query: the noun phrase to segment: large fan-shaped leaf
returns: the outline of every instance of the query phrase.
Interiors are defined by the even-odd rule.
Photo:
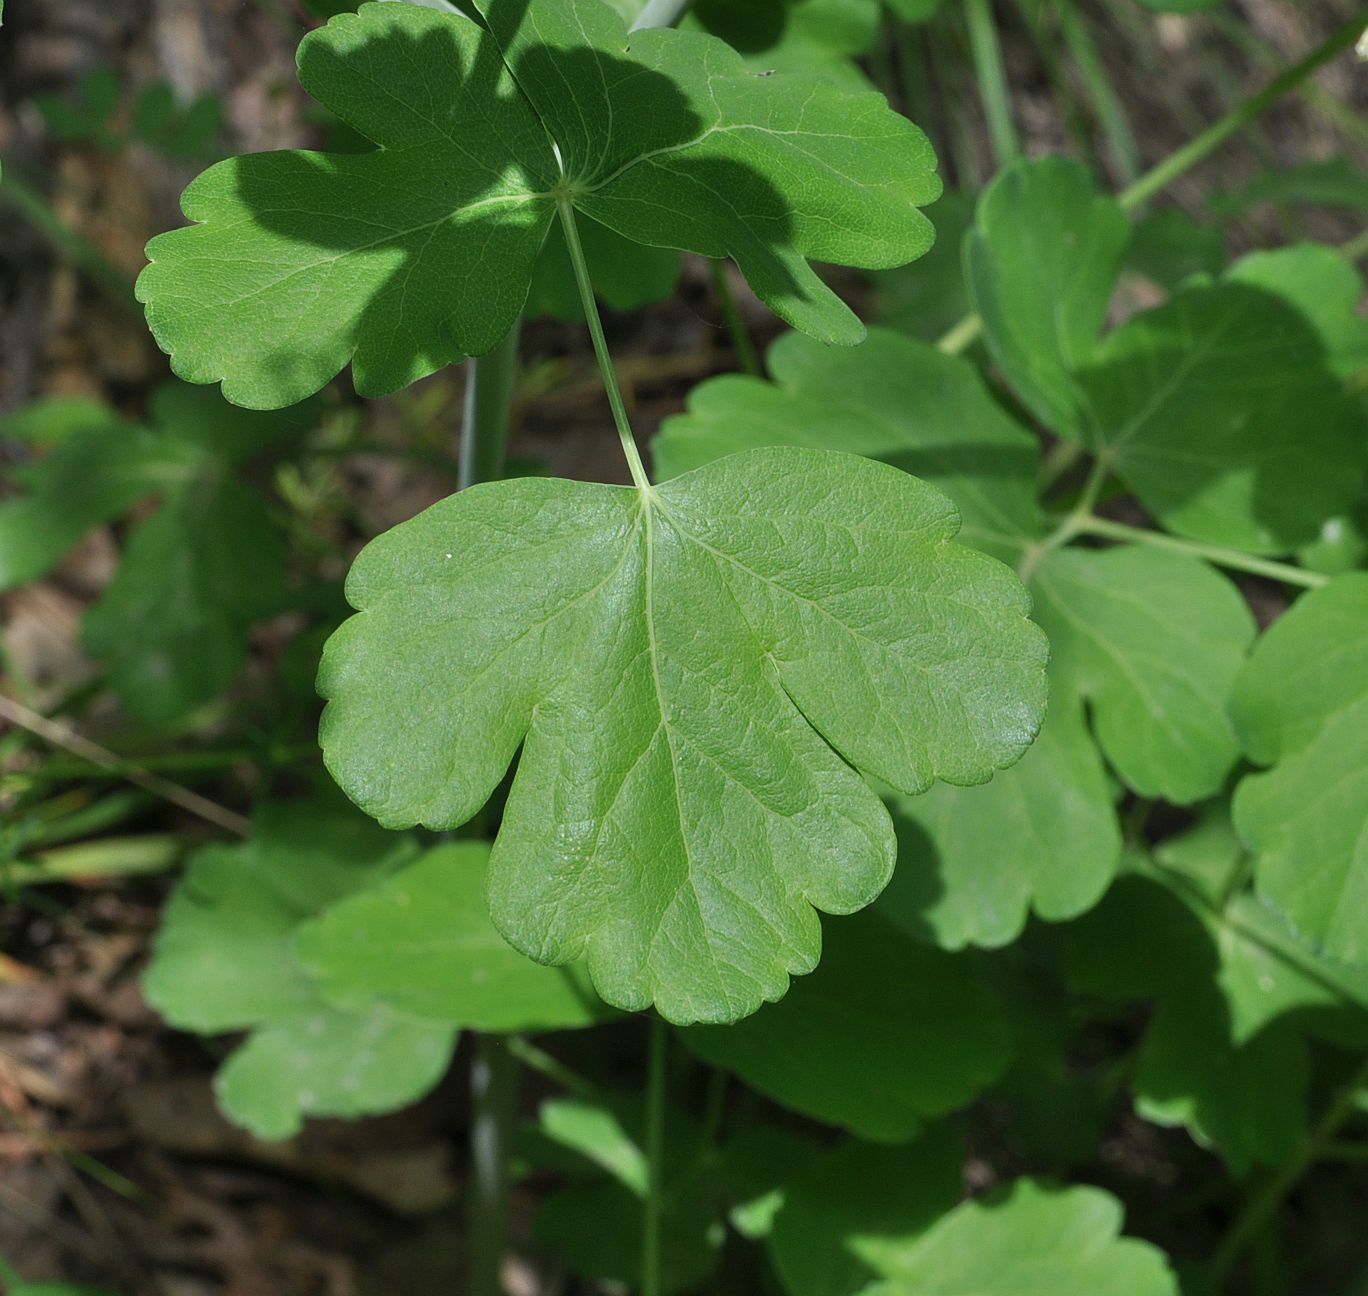
[[[776,449],[741,453],[647,491],[534,479],[478,487],[446,501],[372,543],[354,565],[347,591],[359,614],[330,641],[320,676],[325,757],[344,789],[385,824],[450,827],[471,817],[498,784],[520,743],[524,747],[491,863],[490,894],[495,920],[514,945],[541,961],[564,963],[585,955],[598,993],[622,1008],[655,1002],[672,1021],[735,1020],[784,992],[789,975],[815,966],[819,936],[814,908],[847,913],[866,905],[887,882],[895,849],[887,812],[850,765],[910,793],[935,779],[976,783],[1017,759],[1035,733],[1043,700],[1043,636],[1025,620],[1025,591],[997,561],[953,544],[954,508],[933,488],[881,463],[824,452]]]
[[[534,264],[560,202],[639,243],[735,258],[757,293],[786,320],[829,341],[852,343],[864,335],[862,325],[810,268],[809,258],[877,268],[902,264],[931,245],[930,225],[918,210],[940,192],[926,138],[872,93],[849,95],[823,82],[754,77],[728,45],[705,34],[654,30],[628,34],[620,15],[600,0],[480,0],[487,27],[413,4],[369,4],[305,38],[299,52],[304,88],[379,147],[365,154],[270,153],[229,160],[207,171],[187,189],[182,206],[195,225],[154,239],[138,289],[154,333],[180,373],[195,382],[221,381],[232,400],[257,408],[285,405],[319,388],[350,361],[358,390],[370,395],[393,391],[461,356],[488,352],[506,334],[526,300]]]

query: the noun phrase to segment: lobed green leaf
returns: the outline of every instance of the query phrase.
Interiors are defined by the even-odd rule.
[[[815,966],[820,937],[814,908],[844,914],[865,906],[887,882],[895,849],[887,811],[850,765],[909,793],[937,779],[974,784],[1016,760],[1034,736],[1043,703],[1043,636],[1027,621],[1025,592],[996,561],[954,544],[955,510],[935,489],[885,465],[834,453],[777,449],[740,453],[646,491],[532,478],[478,487],[447,500],[370,544],[351,571],[347,597],[361,611],[330,640],[320,674],[325,760],[341,785],[362,807],[389,826],[453,827],[475,814],[523,748],[491,862],[490,895],[495,922],[517,948],[544,963],[586,958],[596,989],[610,1004],[635,1010],[653,1002],[674,1022],[736,1020],[784,992],[789,976]]]
[[[278,407],[317,390],[350,362],[358,391],[371,396],[392,392],[462,356],[488,352],[505,336],[527,299],[534,266],[561,201],[635,243],[735,258],[756,292],[787,321],[830,342],[858,342],[864,327],[809,266],[816,259],[875,268],[909,261],[931,246],[931,226],[918,209],[940,193],[926,137],[871,92],[851,95],[816,79],[754,77],[728,45],[702,33],[627,30],[620,16],[600,0],[486,0],[479,7],[488,27],[413,4],[368,4],[306,37],[299,50],[300,80],[307,91],[378,147],[372,152],[346,155],[288,151],[231,159],[205,172],[184,193],[183,212],[197,224],[153,239],[137,290],[154,334],[181,375],[196,383],[221,382],[227,398],[249,407]]]

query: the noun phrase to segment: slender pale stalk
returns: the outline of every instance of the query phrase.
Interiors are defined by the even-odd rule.
[[[84,271],[121,308],[135,315],[141,315],[141,310],[133,295],[132,284],[96,246],[63,222],[44,197],[7,167],[0,181],[0,200],[6,200],[50,243]]]
[[[1132,210],[1166,188],[1178,177],[1203,160],[1224,142],[1257,118],[1282,96],[1298,87],[1317,70],[1337,55],[1351,47],[1368,26],[1368,5],[1364,5],[1356,14],[1302,60],[1288,68],[1257,93],[1244,101],[1219,121],[1157,165],[1119,195],[1118,199],[1123,207]]]
[[[631,25],[632,31],[656,27],[670,27],[679,21],[690,6],[692,0],[648,0],[639,16]]]
[[[506,1246],[508,1171],[518,1086],[517,1062],[498,1036],[482,1034],[477,1037],[471,1071],[472,1106],[470,1198],[468,1251],[470,1262],[468,1290],[475,1296],[502,1296],[501,1267]]]
[[[1140,174],[1140,155],[1123,107],[1101,58],[1091,32],[1075,0],[1059,0],[1060,29],[1066,46],[1082,80],[1107,140],[1113,160],[1124,180],[1132,184]]]
[[[572,205],[567,198],[560,198],[558,207],[583,309],[615,424],[634,484],[644,492],[652,489],[637,448],[605,336],[576,223]]]
[[[761,376],[762,368],[753,342],[743,320],[733,291],[727,275],[726,261],[713,258],[710,263],[716,296],[731,338],[736,360],[741,371],[753,376]]]
[[[504,473],[510,409],[517,369],[520,320],[492,352],[467,361],[467,380],[457,488],[464,489],[479,483],[500,480]]]
[[[1021,145],[1012,115],[1010,94],[991,0],[965,0],[964,6],[977,82],[984,109],[990,138],[998,167],[1005,167],[1021,158]]]
[[[105,748],[13,699],[0,696],[0,718],[33,734],[50,744],[96,766],[115,772],[120,777],[149,793],[236,835],[247,836],[250,832],[250,821],[243,816],[155,773],[128,765],[127,761]]]
[[[1289,68],[1207,130],[1163,160],[1117,196],[1118,201],[1128,212],[1140,206],[1201,162],[1228,139],[1254,120],[1282,96],[1297,88],[1321,66],[1353,45],[1368,25],[1368,5],[1361,7],[1356,16],[1337,30],[1303,59]],[[952,354],[960,353],[981,334],[982,320],[970,313],[936,343],[942,351]]]
[[[569,1068],[559,1060],[535,1044],[521,1036],[508,1036],[504,1040],[509,1053],[522,1064],[538,1072],[576,1096],[587,1099],[596,1099],[602,1096],[603,1088]]]
[[[1073,535],[1091,535],[1114,540],[1141,544],[1203,559],[1216,565],[1307,589],[1321,588],[1330,581],[1328,576],[1289,564],[1261,558],[1241,551],[1194,541],[1085,514],[1073,520]]]
[[[663,1200],[663,1152],[667,1027],[661,1018],[653,1017],[650,1028],[645,1147],[647,1162],[647,1189],[643,1215],[641,1296],[662,1296],[661,1223]]]

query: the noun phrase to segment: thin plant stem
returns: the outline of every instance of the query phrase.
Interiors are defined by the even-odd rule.
[[[643,1214],[641,1296],[662,1296],[661,1229],[663,1198],[663,1157],[667,1030],[664,1021],[657,1016],[652,1018],[650,1027],[645,1147],[647,1162],[647,1188]]]
[[[1358,1093],[1368,1082],[1368,1062],[1364,1062],[1356,1071],[1328,1108],[1314,1129],[1310,1131],[1295,1154],[1273,1172],[1258,1191],[1249,1199],[1214,1254],[1209,1273],[1214,1290],[1223,1286],[1241,1256],[1276,1213],[1285,1198],[1327,1148],[1333,1144],[1340,1128],[1355,1112]]]
[[[1113,162],[1122,178],[1132,184],[1140,174],[1141,167],[1139,151],[1122,104],[1114,89],[1088,25],[1075,0],[1058,0],[1060,27],[1064,42],[1077,69],[1107,141]]]
[[[1158,164],[1118,196],[1118,200],[1126,210],[1134,210],[1204,159],[1223,143],[1256,119],[1283,95],[1297,88],[1317,70],[1337,55],[1351,47],[1368,26],[1368,5],[1360,7],[1355,17],[1340,27],[1304,58],[1273,79],[1260,91],[1245,100],[1219,121]]]
[[[155,773],[134,767],[105,748],[36,712],[13,699],[0,696],[0,718],[34,734],[49,744],[102,768],[117,771],[119,776],[144,790],[236,835],[249,836],[251,825],[247,818]]]
[[[505,338],[488,354],[467,361],[467,376],[457,488],[464,489],[476,484],[500,480],[504,475],[510,411],[517,370],[520,321],[516,321]]]
[[[1318,69],[1338,54],[1352,46],[1368,25],[1368,8],[1368,4],[1359,10],[1357,16],[1339,28],[1319,46],[1209,128],[1157,164],[1116,197],[1123,209],[1133,211],[1201,162],[1222,144],[1265,111],[1282,96],[1297,88]],[[958,354],[975,341],[982,331],[982,320],[971,312],[937,341],[937,347],[948,354]]]
[[[671,27],[681,19],[690,6],[692,0],[648,0],[637,18],[631,25],[632,31],[650,28]]]
[[[1054,531],[1042,541],[1028,545],[1018,566],[1018,574],[1023,581],[1029,580],[1042,559],[1052,551],[1063,546],[1080,533],[1086,522],[1092,518],[1092,511],[1110,474],[1106,461],[1100,457],[1094,460],[1075,506],[1059,523]]]
[[[136,773],[190,773],[219,771],[265,758],[275,764],[295,763],[313,758],[317,752],[317,746],[300,744],[267,751],[246,747],[234,749],[155,754],[133,757],[109,752],[109,762],[98,762],[84,757],[52,758],[22,776],[32,784],[74,780],[122,779],[132,781]]]
[[[504,1041],[509,1054],[523,1065],[545,1076],[569,1092],[581,1098],[595,1098],[602,1094],[602,1088],[573,1070],[542,1048],[521,1036],[507,1036]]]
[[[471,1296],[502,1296],[501,1272],[507,1237],[508,1164],[518,1085],[518,1062],[497,1036],[476,1034],[470,1073],[472,1115],[470,1193],[468,1212],[469,1251],[468,1290]],[[489,354],[468,360],[458,474],[458,491],[503,478],[510,411],[517,368],[520,321],[516,321],[506,336]]]
[[[1021,157],[1021,145],[1012,115],[1011,99],[991,0],[965,0],[964,7],[976,77],[997,165],[1002,168],[1015,162]]]
[[[641,490],[649,492],[652,488],[636,445],[604,333],[585,256],[578,233],[572,204],[563,196],[557,204],[585,316],[615,424],[634,484]]]
[[[46,199],[7,166],[0,180],[0,198],[8,201],[47,241],[79,267],[101,288],[114,303],[131,314],[140,317],[141,311],[134,297],[132,284],[95,245],[71,228],[59,218]]]
[[[482,1033],[477,1037],[471,1070],[472,1108],[469,1231],[469,1291],[472,1296],[503,1296],[501,1272],[506,1243],[508,1206],[508,1170],[517,1096],[518,1062],[499,1037]]]
[[[1089,514],[1073,518],[1072,535],[1084,534],[1125,542],[1137,543],[1203,559],[1216,565],[1307,589],[1321,588],[1330,581],[1328,576],[1289,564],[1265,559],[1236,550],[1190,540],[1097,517]]]
[[[753,342],[742,318],[727,273],[726,260],[712,259],[710,263],[715,291],[721,311],[729,332],[738,365],[742,372],[757,377],[762,376],[762,368]]]
[[[975,342],[983,334],[983,320],[976,312],[965,316],[935,343],[940,351],[953,355],[960,354]]]

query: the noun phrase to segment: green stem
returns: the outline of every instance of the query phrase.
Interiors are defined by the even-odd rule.
[[[1010,94],[991,0],[965,0],[964,7],[976,76],[992,145],[998,167],[1006,167],[1021,158],[1021,146],[1012,115]]]
[[[1352,46],[1368,25],[1368,6],[1362,6],[1355,17],[1344,24],[1303,59],[1287,69],[1213,125],[1153,168],[1118,196],[1118,201],[1128,210],[1133,210],[1167,187],[1178,177],[1204,159],[1223,143],[1253,121],[1285,94],[1297,88],[1318,69],[1338,54]]]
[[[45,198],[7,167],[0,181],[0,197],[5,199],[45,238],[60,252],[66,255],[77,265],[122,308],[132,314],[140,316],[141,312],[132,292],[132,284],[97,247],[67,225],[58,217]]]
[[[1362,143],[1368,141],[1368,122],[1353,108],[1312,82],[1301,85],[1297,92],[1308,106],[1324,115],[1333,124]],[[1277,49],[1257,33],[1245,18],[1223,13],[1219,9],[1209,14],[1208,19],[1229,39],[1252,57],[1266,66],[1277,66],[1282,62]]]
[[[1330,581],[1328,576],[1289,564],[1261,558],[1240,551],[1172,536],[1156,531],[1131,526],[1085,513],[1072,519],[1072,534],[1086,534],[1124,542],[1131,542],[1203,559],[1220,566],[1307,589],[1321,588]]]
[[[588,1099],[600,1097],[603,1091],[601,1087],[574,1071],[552,1055],[522,1036],[508,1036],[504,1041],[509,1054],[522,1064],[546,1077],[578,1097]]]
[[[0,718],[31,733],[47,743],[104,769],[117,771],[119,776],[157,797],[167,801],[231,833],[245,837],[250,835],[251,825],[247,818],[161,776],[141,768],[127,768],[124,762],[105,748],[11,698],[0,695]]]
[[[603,329],[585,256],[577,229],[573,208],[568,198],[562,197],[557,203],[582,305],[615,424],[634,484],[643,491],[651,491],[651,486],[635,442]]]
[[[471,1070],[472,1108],[469,1231],[469,1291],[472,1296],[502,1296],[501,1268],[506,1245],[508,1184],[508,1167],[516,1104],[518,1076],[517,1062],[500,1037],[482,1034],[477,1037]]]
[[[1301,61],[1289,68],[1215,124],[1159,163],[1119,194],[1117,200],[1126,210],[1132,211],[1154,196],[1204,159],[1229,138],[1271,106],[1278,98],[1295,89],[1320,67],[1336,55],[1353,45],[1368,23],[1368,6],[1364,6],[1356,17],[1341,27]],[[958,354],[974,341],[982,332],[982,321],[976,314],[966,316],[937,342],[943,352]]]
[[[663,1152],[667,1027],[662,1019],[653,1016],[650,1028],[645,1147],[647,1162],[647,1189],[643,1214],[641,1296],[662,1296],[661,1225],[663,1199]]]
[[[488,354],[467,361],[467,379],[458,476],[458,489],[465,489],[476,484],[500,480],[504,474],[510,410],[517,371],[520,321],[516,321],[505,338]]]
[[[965,316],[939,339],[936,344],[941,351],[953,355],[960,354],[976,341],[983,334],[983,322],[981,316],[976,313],[972,313]]]
[[[1076,503],[1071,511],[1061,519],[1054,531],[1042,541],[1027,546],[1018,567],[1018,573],[1022,581],[1029,581],[1039,563],[1047,554],[1066,544],[1082,531],[1084,527],[1092,518],[1092,511],[1110,474],[1109,465],[1100,457],[1094,460]]]
[[[1082,80],[1107,140],[1113,161],[1122,177],[1129,183],[1134,182],[1140,174],[1140,155],[1122,104],[1113,87],[1090,30],[1075,0],[1060,0],[1058,5],[1061,31],[1066,46]]]
[[[238,765],[265,760],[275,764],[287,764],[311,759],[317,754],[317,747],[312,744],[283,747],[275,751],[252,748],[157,754],[135,757],[113,755],[107,764],[86,759],[54,757],[24,774],[25,780],[51,782],[74,780],[128,779],[141,772],[186,773],[224,770]]]
[[[1309,1133],[1296,1153],[1267,1179],[1260,1190],[1250,1198],[1213,1257],[1210,1272],[1213,1289],[1223,1286],[1239,1258],[1275,1214],[1284,1199],[1321,1155],[1333,1142],[1341,1126],[1355,1111],[1358,1093],[1368,1082],[1368,1062],[1364,1062],[1331,1104],[1316,1127]]]
[[[762,370],[755,347],[739,311],[735,295],[728,278],[725,260],[712,259],[710,263],[715,291],[721,311],[729,332],[738,365],[742,372],[757,377],[762,376]]]
[[[635,31],[650,28],[673,27],[683,16],[690,6],[692,0],[648,0],[637,19],[631,24],[631,30]]]

